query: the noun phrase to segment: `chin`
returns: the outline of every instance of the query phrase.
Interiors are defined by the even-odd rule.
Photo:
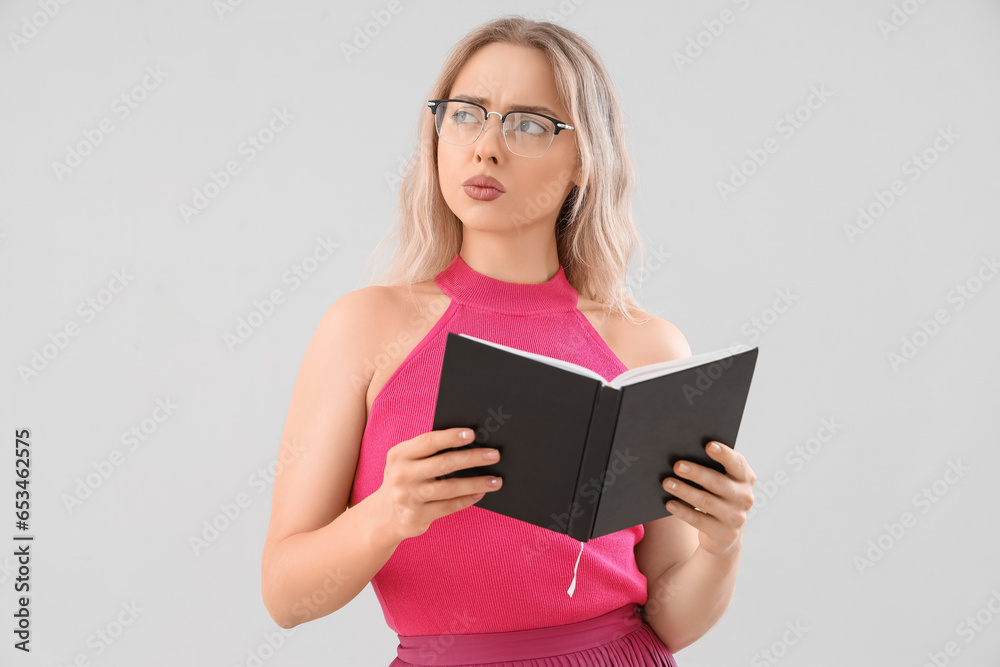
[[[464,225],[472,229],[484,231],[496,231],[504,229],[513,228],[515,225],[510,222],[511,218],[504,212],[491,211],[484,215],[484,212],[466,210],[462,213],[456,215]]]

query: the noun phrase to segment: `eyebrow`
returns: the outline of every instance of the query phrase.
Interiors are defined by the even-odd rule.
[[[514,110],[538,113],[555,117],[557,116],[556,112],[544,106],[520,104],[512,104],[509,109]],[[479,104],[485,107],[487,100],[480,96],[461,94],[457,94],[451,99],[460,99]]]

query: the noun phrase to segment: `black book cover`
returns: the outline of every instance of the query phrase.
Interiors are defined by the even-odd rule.
[[[574,364],[518,350],[464,334],[448,333],[432,429],[437,430],[463,426],[475,429],[476,441],[458,448],[494,447],[502,454],[496,464],[458,470],[442,478],[493,475],[503,478],[502,488],[488,493],[474,505],[567,535],[582,542],[672,514],[663,505],[672,497],[661,485],[680,458],[724,472],[724,468],[704,453],[708,441],[717,440],[734,448],[759,350],[741,346],[631,370],[608,383],[594,372]],[[626,377],[629,382],[618,388],[611,383]]]

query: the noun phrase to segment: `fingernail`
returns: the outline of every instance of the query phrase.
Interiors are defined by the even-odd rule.
[[[485,460],[497,460],[499,457],[499,452],[493,449],[483,452],[483,456]]]

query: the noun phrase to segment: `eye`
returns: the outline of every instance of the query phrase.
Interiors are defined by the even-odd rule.
[[[464,109],[460,109],[451,114],[452,120],[458,124],[478,122],[475,116],[471,113]]]
[[[521,130],[529,132],[536,133],[544,130],[540,124],[533,122],[535,121],[526,120],[521,122]]]
[[[517,132],[533,136],[543,136],[552,131],[547,122],[542,119],[527,115],[520,115],[517,119],[513,129]]]

